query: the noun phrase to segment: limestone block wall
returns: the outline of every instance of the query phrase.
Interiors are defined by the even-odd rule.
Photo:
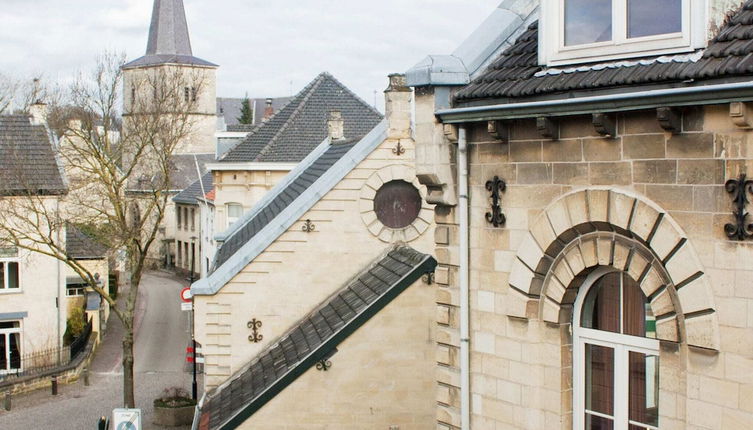
[[[245,429],[263,428],[272,430],[291,429],[426,429],[433,427],[435,402],[432,395],[435,384],[433,346],[429,328],[426,324],[427,305],[432,303],[434,295],[432,286],[419,280],[341,344],[337,352],[330,360],[332,367],[325,371],[311,368],[244,423],[240,428]]]
[[[416,178],[413,163],[415,151],[412,139],[386,140],[271,245],[218,293],[213,296],[196,296],[196,333],[198,341],[202,343],[205,357],[205,382],[207,391],[221,383],[292,326],[311,310],[340,288],[383,252],[392,240],[403,240],[419,251],[430,253],[433,249],[432,210],[426,203],[414,224],[402,234],[388,236],[383,228],[377,229],[369,214],[374,209],[367,190],[389,180]],[[434,304],[428,303],[423,314],[414,314],[414,321],[425,330],[427,340],[434,334]],[[248,342],[251,331],[246,324],[254,318],[262,321],[263,340],[258,343]],[[306,233],[300,228],[307,219],[315,225],[314,232]],[[400,155],[393,152],[399,140],[405,152]]]
[[[753,241],[732,241],[724,233],[724,224],[734,222],[732,199],[723,184],[743,172],[753,175],[753,131],[736,127],[729,118],[729,104],[682,110],[682,131],[671,135],[658,125],[655,110],[617,115],[618,137],[605,139],[596,133],[587,116],[559,119],[559,140],[541,139],[534,120],[512,120],[510,140],[503,143],[487,134],[487,123],[470,125],[471,366],[472,428],[572,429],[572,342],[570,326],[579,273],[599,264],[616,267],[639,279],[660,319],[657,323],[661,342],[660,428],[665,429],[736,429],[753,427],[753,408],[748,400],[753,392],[753,331],[751,281],[753,277]],[[438,428],[459,429],[459,354],[457,213],[453,207],[436,207],[437,308]],[[495,228],[484,219],[491,202],[485,183],[496,175],[508,182],[501,204],[508,221],[503,228]]]

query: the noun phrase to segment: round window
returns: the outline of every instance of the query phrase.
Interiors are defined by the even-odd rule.
[[[410,183],[400,180],[394,180],[384,184],[377,192],[374,201],[374,210],[379,221],[384,225],[390,228],[397,229],[408,227],[418,217],[422,204],[422,200],[418,190]]]

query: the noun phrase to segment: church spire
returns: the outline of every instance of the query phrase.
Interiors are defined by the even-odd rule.
[[[217,65],[193,56],[183,0],[154,0],[153,10],[146,53],[144,56],[124,65],[126,69],[132,68],[156,66],[168,64],[187,65],[205,67],[217,67]]]
[[[153,10],[146,55],[171,55],[192,56],[192,51],[184,7],[182,0],[155,0]]]

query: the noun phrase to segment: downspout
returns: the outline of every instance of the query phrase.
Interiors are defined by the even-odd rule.
[[[461,410],[461,430],[470,430],[470,339],[469,326],[470,320],[469,297],[469,225],[468,214],[469,206],[468,183],[468,162],[466,132],[465,125],[460,125],[458,133],[458,150],[457,161],[459,201],[458,205],[460,225],[459,238],[460,254],[459,269],[460,291],[460,336]]]

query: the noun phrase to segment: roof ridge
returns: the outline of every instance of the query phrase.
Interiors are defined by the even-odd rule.
[[[269,152],[272,148],[277,140],[282,134],[282,133],[288,129],[294,120],[302,110],[306,103],[320,86],[324,79],[323,78],[324,72],[315,78],[302,92],[308,90],[299,103],[295,110],[290,115],[283,125],[279,128],[275,134],[259,152],[254,160],[257,161]]]
[[[351,90],[339,80],[330,73],[325,71],[319,75],[328,78],[339,86],[356,100],[369,109],[374,113],[378,114],[382,118],[385,116],[380,112],[373,106],[369,104],[363,99]]]

